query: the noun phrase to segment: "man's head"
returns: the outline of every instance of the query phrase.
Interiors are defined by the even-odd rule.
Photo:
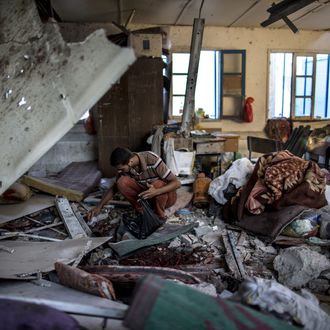
[[[129,149],[120,147],[118,147],[112,151],[110,158],[110,164],[116,168],[118,172],[127,172],[129,171],[131,166],[129,163],[130,160],[134,155]]]

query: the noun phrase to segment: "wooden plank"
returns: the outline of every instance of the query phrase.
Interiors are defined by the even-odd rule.
[[[55,202],[56,207],[62,220],[64,223],[67,230],[69,234],[73,239],[78,238],[87,237],[87,235],[85,231],[81,225],[79,221],[74,214],[69,202],[66,198],[60,197],[56,197]]]
[[[70,189],[50,183],[46,182],[41,179],[36,178],[31,176],[26,175],[22,177],[22,182],[27,185],[34,188],[44,192],[46,192],[56,196],[59,195],[64,196],[69,199],[69,200],[78,202],[82,200],[84,197],[83,192],[75,190]]]

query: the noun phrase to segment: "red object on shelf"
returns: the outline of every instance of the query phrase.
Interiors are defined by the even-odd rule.
[[[253,120],[253,112],[252,103],[254,102],[254,98],[252,97],[247,97],[245,102],[244,111],[244,121],[247,122],[252,122]]]

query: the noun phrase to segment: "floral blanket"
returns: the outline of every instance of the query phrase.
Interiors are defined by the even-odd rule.
[[[246,209],[252,214],[259,214],[263,212],[266,205],[275,205],[290,192],[298,188],[304,182],[308,184],[308,188],[317,195],[324,194],[326,183],[325,174],[322,172],[317,164],[311,161],[307,161],[295,156],[288,151],[281,151],[279,152],[261,157],[257,165],[257,180],[249,195],[245,204]],[[296,204],[300,204],[299,199]]]
[[[290,222],[294,216],[297,216],[295,209],[300,212],[305,208],[320,208],[328,204],[325,197],[326,178],[324,174],[316,163],[312,161],[307,161],[295,156],[287,150],[275,153],[267,154],[259,158],[252,174],[246,185],[242,187],[235,197],[225,205],[224,214],[225,219],[235,223],[249,231],[258,233],[259,229],[262,231],[262,235],[267,236],[267,221],[272,221],[272,226],[275,226],[277,231],[284,225]],[[258,223],[258,216],[265,223]],[[269,234],[274,237],[274,232]],[[258,229],[259,224],[263,227]],[[249,220],[244,224],[245,219]]]

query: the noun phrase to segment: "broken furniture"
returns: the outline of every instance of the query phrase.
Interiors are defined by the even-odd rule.
[[[233,152],[235,158],[239,148],[239,135],[235,134],[226,133],[222,133],[210,138],[193,138],[194,145],[196,150],[196,157],[204,158],[214,156],[216,157],[217,170],[217,174],[220,175],[221,173],[221,155],[225,152]]]
[[[324,167],[328,169],[329,168],[330,148],[330,125],[326,125],[326,126],[319,128],[314,129],[309,136],[307,146],[307,150],[309,158],[315,160],[320,164],[324,164]]]
[[[280,141],[275,140],[271,139],[252,136],[247,136],[247,145],[249,154],[248,156],[249,160],[252,160],[252,153],[256,153],[265,154],[273,152],[282,150],[282,145]]]
[[[300,126],[294,129],[291,134],[288,140],[283,144],[279,141],[271,139],[249,136],[247,138],[247,144],[249,152],[249,158],[251,161],[252,152],[262,153],[263,154],[280,151],[281,150],[287,150],[299,157],[302,157],[306,151],[306,146],[309,134],[310,134],[311,130],[309,125],[305,126]]]
[[[97,163],[89,161],[87,162],[74,162],[70,164],[58,174],[52,177],[47,177],[43,178],[26,175],[23,177],[22,182],[29,186],[54,195],[59,195],[67,197],[70,200],[79,202],[91,192],[98,184],[102,175],[98,168]]]

